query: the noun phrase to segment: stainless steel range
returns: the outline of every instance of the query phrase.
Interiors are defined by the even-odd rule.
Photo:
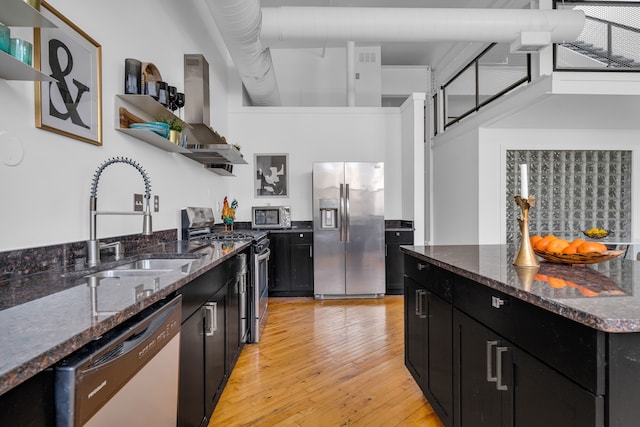
[[[197,241],[227,241],[248,240],[252,241],[251,250],[251,259],[249,271],[250,275],[246,292],[240,294],[241,301],[240,305],[248,308],[241,313],[241,323],[243,324],[242,335],[244,342],[253,343],[259,342],[260,336],[267,320],[268,298],[268,267],[270,254],[268,234],[266,231],[247,229],[238,229],[231,231],[226,231],[215,225],[215,218],[212,208],[200,207],[187,207],[181,211],[181,221],[179,235],[182,240]]]

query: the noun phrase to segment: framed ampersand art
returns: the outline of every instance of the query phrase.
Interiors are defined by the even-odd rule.
[[[34,67],[55,79],[54,82],[37,82],[35,91],[36,127],[97,145],[102,145],[101,70],[101,45],[90,37],[50,5],[42,0],[40,13],[55,24],[58,28],[34,28]]]

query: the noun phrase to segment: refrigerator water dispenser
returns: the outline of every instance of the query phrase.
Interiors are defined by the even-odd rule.
[[[320,203],[320,229],[338,229],[338,201],[330,199],[321,199],[319,205]]]

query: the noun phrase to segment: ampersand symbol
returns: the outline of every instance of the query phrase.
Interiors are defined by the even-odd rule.
[[[73,57],[67,46],[59,40],[52,38],[49,42],[49,63],[52,70],[51,76],[59,80],[55,84],[67,109],[64,113],[59,111],[55,106],[51,100],[51,91],[54,84],[49,85],[49,99],[50,115],[63,120],[71,119],[74,124],[89,129],[91,128],[83,122],[78,112],[78,106],[84,93],[90,91],[89,87],[80,82],[75,79],[71,79],[77,90],[77,94],[75,99],[73,99],[65,78],[73,70]],[[61,70],[61,64],[59,60],[58,52],[61,48],[66,54],[67,64],[65,68]]]

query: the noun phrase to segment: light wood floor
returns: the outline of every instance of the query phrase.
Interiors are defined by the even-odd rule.
[[[403,323],[403,296],[387,296],[381,299],[316,300],[309,298],[270,298],[269,303],[269,318],[260,343],[245,345],[208,426],[415,426],[438,427],[442,425],[404,365]]]

